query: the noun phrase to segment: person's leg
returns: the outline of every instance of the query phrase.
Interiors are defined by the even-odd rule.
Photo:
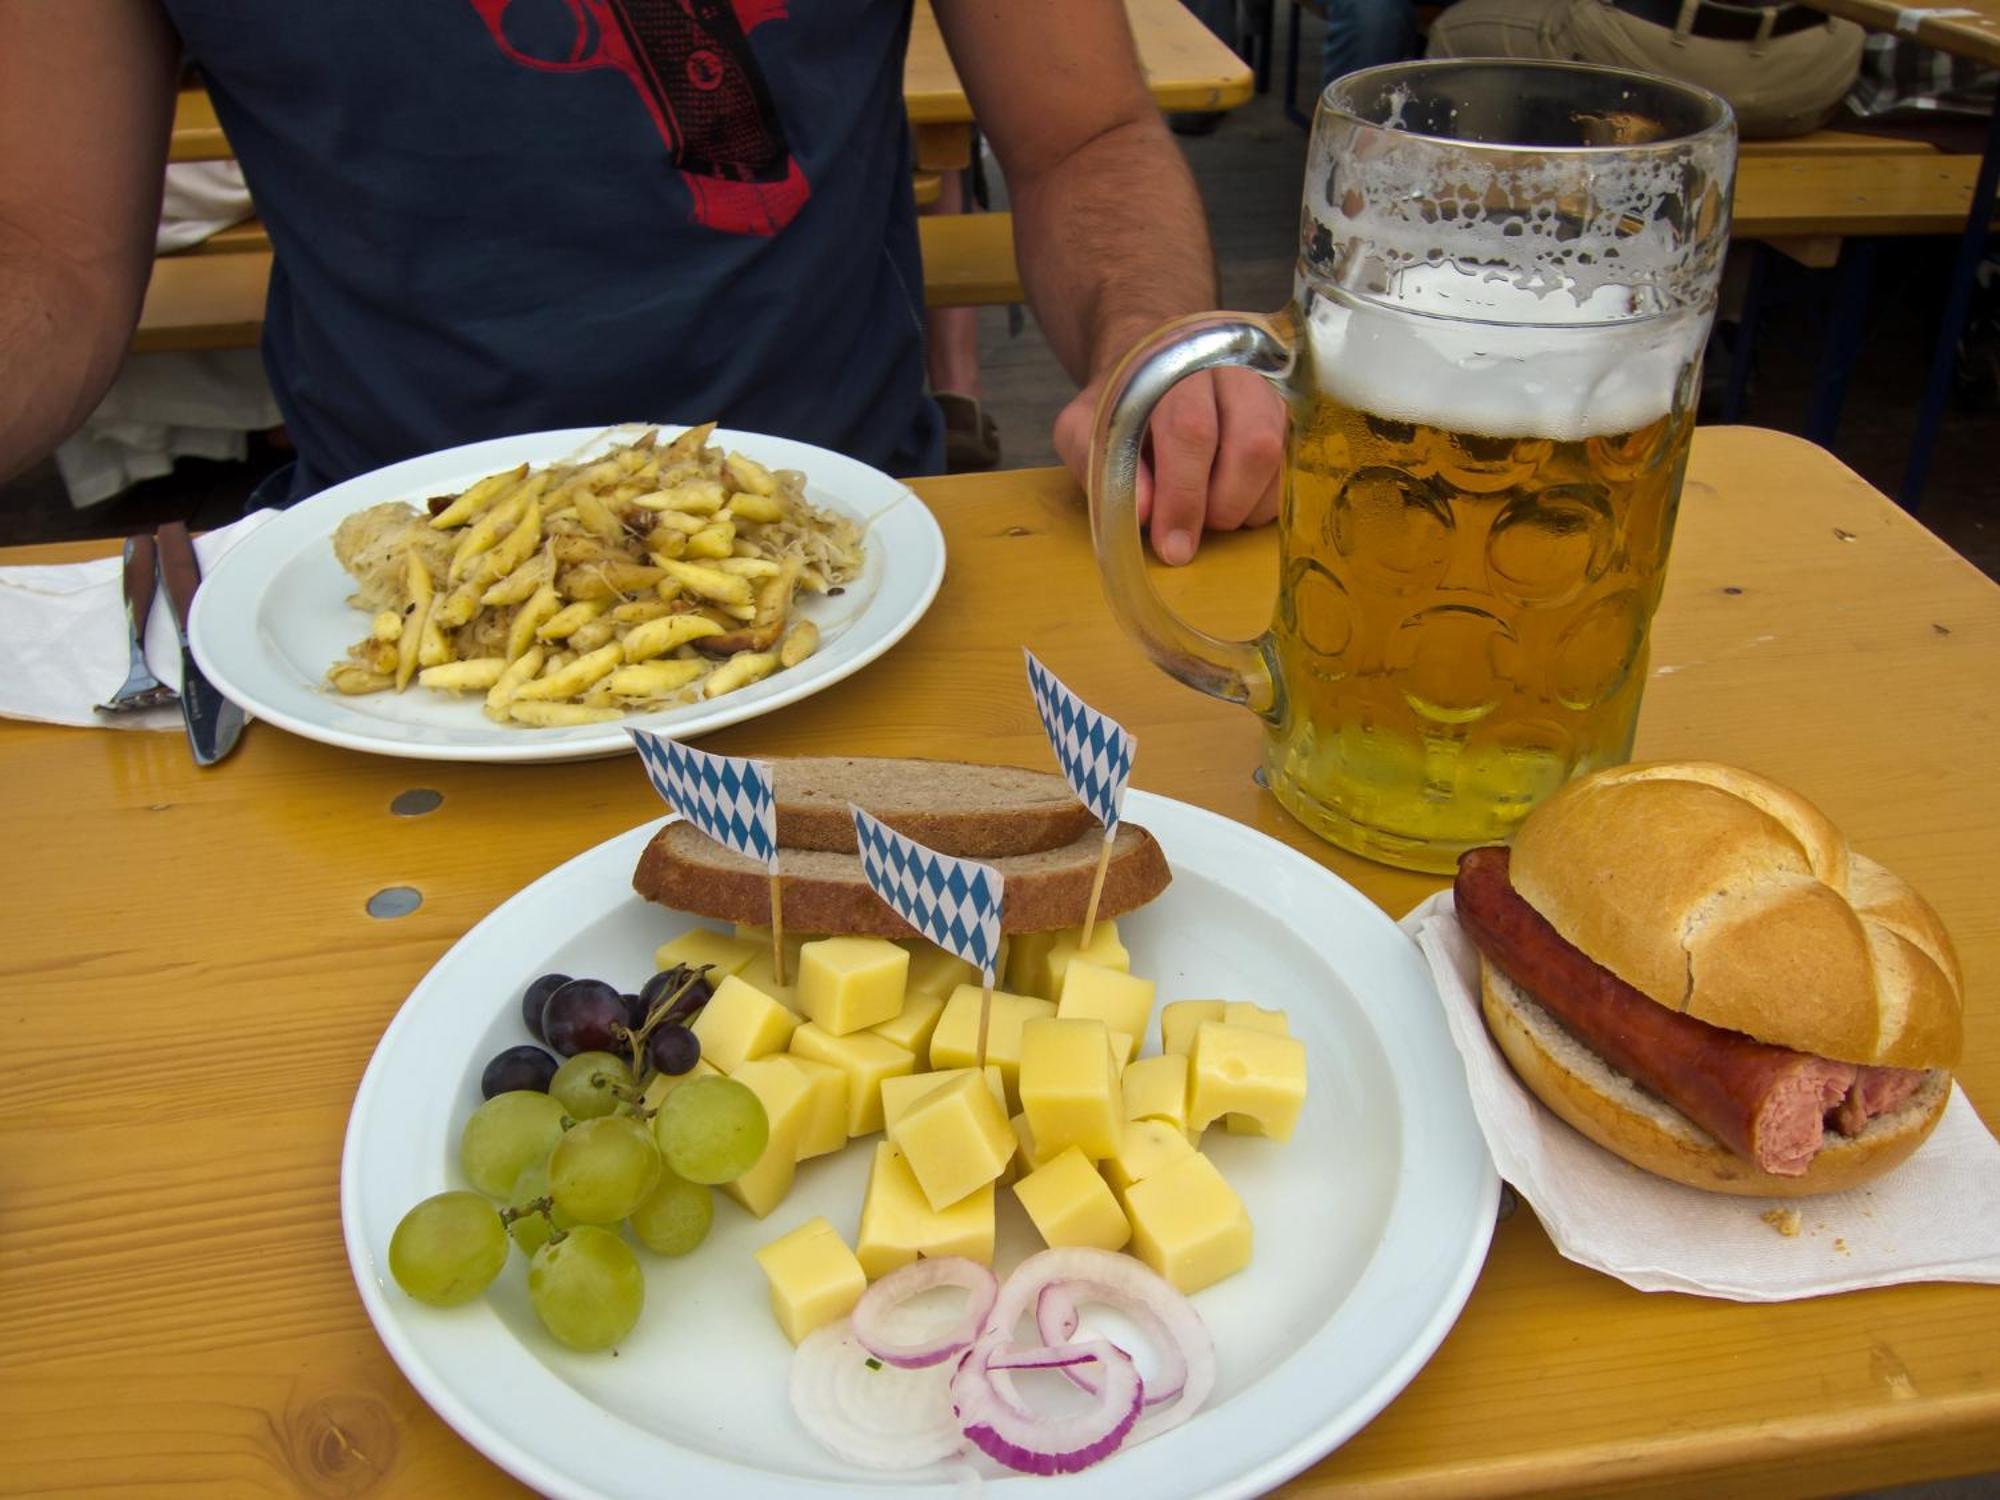
[[[1563,24],[1569,0],[1459,0],[1435,18],[1429,30],[1427,55],[1433,58],[1471,58],[1488,57],[1529,59],[1569,57]]]
[[[1416,12],[1410,0],[1326,0],[1326,24],[1322,53],[1322,86],[1352,71],[1415,57],[1421,51]]]

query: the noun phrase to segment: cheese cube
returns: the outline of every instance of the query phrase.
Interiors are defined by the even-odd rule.
[[[739,974],[759,952],[757,944],[703,928],[694,928],[656,949],[655,966],[662,971],[682,964],[694,968],[710,967],[710,982],[717,982],[726,975]]]
[[[1099,1159],[1116,1153],[1124,1115],[1121,1092],[1104,1022],[1092,1019],[1050,1019],[1029,1020],[1023,1025],[1019,1085],[1021,1102],[1035,1141],[1048,1153],[1076,1145],[1088,1159]]]
[[[1306,1095],[1307,1077],[1304,1045],[1292,1037],[1208,1020],[1198,1025],[1189,1061],[1190,1077],[1188,1127],[1199,1132],[1223,1114],[1236,1113],[1254,1118],[1264,1133],[1282,1141],[1291,1135]]]
[[[932,1209],[902,1153],[889,1141],[877,1143],[862,1207],[856,1254],[870,1281],[918,1258],[960,1255],[991,1265],[994,1244],[994,1191],[990,1183],[941,1211]]]
[[[793,1033],[790,1045],[791,1054],[839,1067],[849,1076],[847,1133],[851,1138],[883,1128],[881,1086],[885,1078],[910,1074],[916,1069],[914,1054],[871,1032],[861,1031],[842,1036],[831,1035],[816,1024],[808,1021]]]
[[[911,957],[907,982],[907,994],[932,996],[942,1001],[961,983],[979,984],[981,977],[974,965],[926,941],[919,940],[908,944]]]
[[[848,1315],[868,1285],[859,1261],[827,1219],[817,1217],[755,1251],[755,1258],[768,1279],[772,1309],[783,1332],[795,1346],[819,1327]]]
[[[849,1077],[844,1070],[827,1063],[788,1053],[782,1059],[801,1072],[812,1092],[810,1112],[801,1132],[797,1154],[801,1161],[840,1150],[847,1144]]]
[[[835,937],[808,943],[801,948],[797,990],[801,1012],[828,1034],[842,1036],[895,1018],[902,1009],[910,954],[885,938]]]
[[[735,975],[724,977],[690,1027],[701,1045],[701,1056],[726,1073],[733,1073],[746,1061],[784,1051],[800,1018],[773,998]]]
[[[1081,929],[1068,929],[1058,934],[1042,961],[1036,993],[1054,1001],[1063,993],[1069,964],[1080,959],[1120,973],[1129,973],[1130,965],[1129,954],[1120,941],[1114,920],[1096,922],[1088,948],[1081,943]]]
[[[892,1131],[897,1121],[911,1106],[937,1088],[960,1077],[976,1076],[971,1068],[954,1068],[883,1079],[881,1086],[884,1131]],[[983,1071],[988,1086],[1005,1114],[1006,1097],[1004,1083],[997,1065],[989,1064]]]
[[[1036,995],[1043,976],[1044,961],[1049,950],[1061,935],[1060,929],[1042,932],[1010,934],[1007,962],[999,970],[1006,988],[1012,992],[1023,995]]]
[[[1131,1225],[1098,1170],[1073,1146],[1018,1180],[1011,1188],[1048,1246],[1088,1246],[1116,1252],[1131,1238]]]
[[[1109,1029],[1107,1035],[1114,1072],[1121,1073],[1131,1061],[1137,1046],[1137,1037],[1130,1033],[1114,1029]]]
[[[1043,1151],[1035,1142],[1031,1127],[1024,1113],[1017,1114],[1010,1119],[1010,1124],[1015,1134],[1017,1143],[1016,1158],[1027,1172],[1044,1165],[1060,1151]]]
[[[927,1057],[931,1038],[946,1003],[940,996],[912,992],[907,995],[897,1016],[868,1029],[921,1057]]]
[[[797,1014],[796,982],[797,970],[795,961],[788,960],[786,972],[792,982],[780,985],[777,981],[770,953],[767,948],[750,961],[736,976]]]
[[[1126,1189],[1123,1201],[1132,1227],[1132,1253],[1184,1294],[1192,1293],[1244,1268],[1252,1258],[1252,1225],[1240,1198],[1206,1157],[1196,1152],[1163,1167]]]
[[[1120,1081],[1126,1119],[1156,1119],[1169,1122],[1177,1129],[1185,1131],[1187,1122],[1188,1060],[1183,1053],[1167,1053],[1134,1061],[1125,1068]]]
[[[1203,1021],[1221,1021],[1226,1002],[1209,1000],[1188,1000],[1169,1003],[1161,1011],[1162,1052],[1168,1054],[1186,1054],[1191,1048],[1196,1027]]]
[[[996,1100],[985,1079],[969,1073],[938,1086],[913,1103],[889,1129],[889,1138],[902,1152],[933,1210],[942,1210],[982,1186],[989,1186],[1000,1176],[1016,1145],[1003,1104]]]
[[[1224,1003],[1222,1016],[1208,1019],[1219,1019],[1226,1024],[1244,1026],[1282,1036],[1290,1034],[1287,1015],[1283,1010],[1262,1008],[1250,1002],[1232,1001]]]
[[[1055,1006],[1046,1000],[995,990],[988,1025],[986,1062],[1000,1067],[1011,1101],[1017,1100],[1022,1026],[1030,1019],[1054,1016]],[[963,985],[953,992],[932,1034],[929,1057],[932,1069],[974,1066],[982,995],[979,985]]]
[[[1114,1194],[1122,1200],[1127,1188],[1195,1152],[1183,1131],[1168,1122],[1159,1120],[1127,1120],[1122,1130],[1119,1151],[1101,1164],[1104,1178]]]
[[[813,1112],[813,1091],[804,1074],[783,1057],[768,1057],[745,1062],[732,1076],[758,1096],[769,1122],[769,1137],[764,1151],[748,1171],[721,1189],[759,1219],[768,1214],[789,1191],[793,1183],[800,1141]]]
[[[1266,1010],[1252,1003],[1231,1001],[1225,1004],[1221,1020],[1227,1024],[1244,1026],[1278,1035],[1289,1035],[1288,1020],[1283,1010]],[[1261,1136],[1267,1133],[1254,1116],[1232,1112],[1223,1117],[1228,1134]]]
[[[642,1092],[640,1104],[646,1109],[657,1110],[674,1087],[689,1079],[705,1076],[726,1076],[705,1058],[700,1058],[687,1073],[679,1075],[655,1073]]]
[[[1068,964],[1057,1007],[1057,1017],[1065,1019],[1101,1019],[1111,1031],[1126,1033],[1134,1038],[1144,1035],[1148,1027],[1155,990],[1153,982],[1078,957]]]

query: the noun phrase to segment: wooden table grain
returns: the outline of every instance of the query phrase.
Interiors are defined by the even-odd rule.
[[[518,768],[407,762],[331,750],[256,724],[222,767],[196,772],[179,735],[2,724],[0,766],[10,838],[0,1022],[7,1066],[0,1126],[0,1492],[108,1496],[489,1496],[523,1492],[431,1415],[367,1325],[344,1258],[336,1196],[349,1103],[378,1036],[427,967],[500,900],[567,858],[656,814],[656,802],[632,759]],[[1470,1304],[1432,1362],[1376,1421],[1285,1489],[1298,1496],[1807,1495],[2000,1467],[2000,1289],[1929,1284],[1767,1307],[1640,1293],[1563,1261],[1525,1208],[1501,1224]],[[1965,1088],[1990,1122],[2000,1120],[2000,799],[1991,770],[2000,760],[2000,592],[1835,460],[1795,439],[1747,428],[1698,433],[1639,733],[1640,754],[1736,760],[1792,783],[1932,898],[1956,936],[1969,980]],[[900,647],[838,689],[704,741],[725,752],[929,752],[1043,765],[1047,753],[1020,686],[1021,643],[1139,735],[1135,784],[1219,810],[1309,853],[1397,914],[1436,886],[1321,846],[1252,783],[1257,723],[1154,673],[1101,603],[1075,488],[1056,470],[920,482],[948,535],[948,580],[932,611]],[[1268,617],[1275,553],[1269,533],[1214,541],[1195,566],[1163,578],[1168,596],[1213,627],[1250,633]],[[363,903],[390,884],[423,893],[413,916],[376,922]],[[444,794],[430,816],[394,817],[390,800],[411,787]],[[18,549],[5,560],[75,558],[102,547]]]

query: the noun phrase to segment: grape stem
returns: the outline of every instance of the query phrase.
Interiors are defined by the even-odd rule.
[[[615,1031],[624,1036],[632,1053],[632,1073],[642,1090],[654,1071],[645,1060],[645,1043],[661,1024],[667,1024],[674,1008],[695,983],[703,980],[711,966],[704,965],[689,971],[689,976],[664,1000],[655,1004],[645,1023],[636,1031],[621,1025],[614,1027]],[[691,1013],[686,1018],[675,1018],[673,1024],[686,1024],[693,1018]]]

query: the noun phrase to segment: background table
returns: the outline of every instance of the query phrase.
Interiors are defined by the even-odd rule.
[[[1948,289],[1946,306],[1899,500],[1913,511],[1919,507],[1928,477],[1930,461],[1951,389],[1956,350],[1966,322],[1975,275],[1985,253],[1996,208],[1996,186],[2000,186],[2000,108],[1996,108],[1989,122],[1984,150]],[[1872,29],[1912,35],[1923,44],[1992,68],[2000,68],[2000,0],[1936,0],[1936,4],[1902,5],[1893,0],[1803,0],[1811,7]]]
[[[342,1250],[337,1167],[349,1103],[377,1037],[424,970],[497,902],[563,860],[658,812],[633,759],[522,769],[404,762],[334,751],[253,723],[235,757],[209,773],[192,769],[181,736],[0,724],[0,785],[7,788],[0,1184],[0,1490],[75,1495],[496,1495],[520,1490],[427,1412],[367,1326]],[[1433,1362],[1380,1418],[1292,1486],[1295,1494],[1433,1497],[1571,1493],[1776,1496],[1853,1490],[1899,1479],[2000,1468],[2000,1289],[1933,1284],[1771,1307],[1642,1294],[1563,1262],[1525,1209],[1501,1224],[1472,1300]],[[1642,721],[1640,754],[1737,760],[1791,782],[1931,897],[1956,935],[1970,983],[1965,1085],[1990,1122],[2000,1118],[2000,842],[1999,591],[1831,458],[1795,439],[1744,428],[1698,434]],[[1212,807],[1311,853],[1398,914],[1437,883],[1367,864],[1317,844],[1252,783],[1257,722],[1152,672],[1101,604],[1074,486],[1057,470],[922,482],[951,547],[945,591],[905,644],[841,688],[704,742],[725,752],[938,752],[1042,766],[1048,754],[1020,684],[1021,643],[1140,736],[1135,784]],[[1165,582],[1167,594],[1213,626],[1247,633],[1267,617],[1276,554],[1267,534],[1223,539]],[[415,915],[380,923],[363,912],[370,893],[400,883],[424,895]],[[411,787],[444,793],[428,817],[396,818],[390,800]],[[105,550],[22,548],[9,561]]]

